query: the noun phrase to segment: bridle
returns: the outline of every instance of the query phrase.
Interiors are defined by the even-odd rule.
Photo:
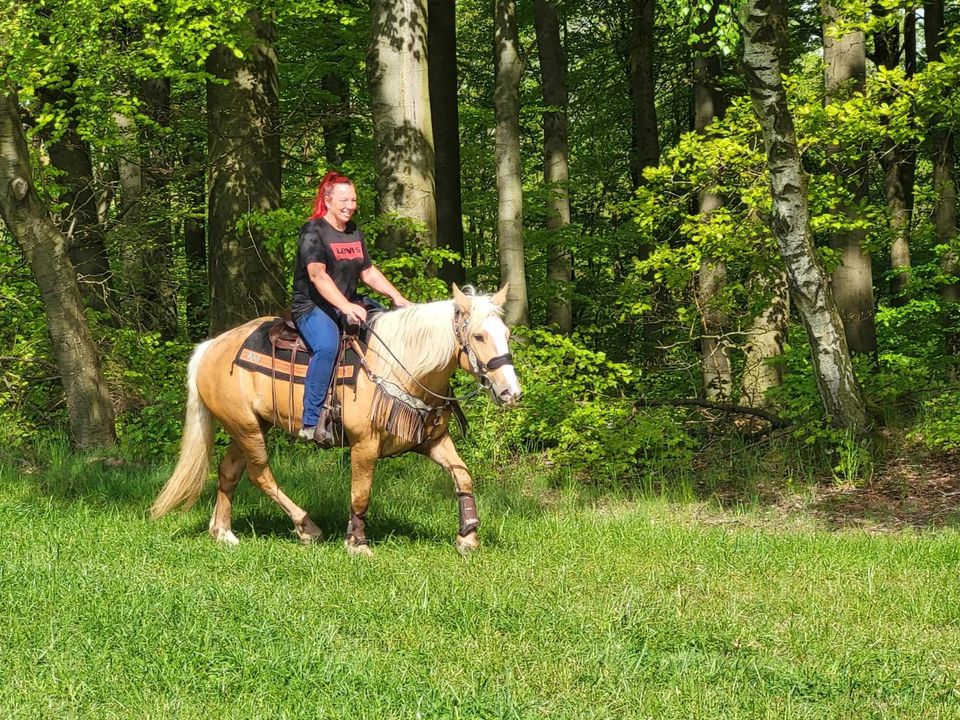
[[[458,364],[462,356],[466,355],[469,368],[477,377],[480,385],[492,391],[492,382],[487,374],[506,365],[513,365],[512,354],[508,352],[494,357],[485,362],[479,360],[469,343],[467,335],[467,325],[470,317],[457,306],[454,313],[454,330],[456,342],[459,346],[457,357]]]

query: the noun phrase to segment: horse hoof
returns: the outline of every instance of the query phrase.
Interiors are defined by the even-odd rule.
[[[297,535],[300,542],[305,545],[312,544],[318,542],[322,542],[324,538],[323,533],[318,527],[315,531],[297,531]]]
[[[466,537],[459,535],[457,536],[455,544],[456,549],[460,555],[465,557],[478,549],[480,545],[477,533],[475,532],[470,532]]]
[[[239,540],[231,530],[219,529],[217,530],[211,530],[211,535],[216,542],[230,546],[235,546],[239,545]]]
[[[344,544],[347,552],[349,555],[361,557],[373,557],[373,552],[368,545],[363,545],[353,544],[347,539]]]

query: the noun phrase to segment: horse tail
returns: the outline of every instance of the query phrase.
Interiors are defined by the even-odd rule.
[[[150,509],[150,518],[157,519],[182,503],[188,510],[197,500],[208,476],[214,433],[213,417],[198,393],[197,380],[201,359],[213,340],[208,340],[195,348],[188,365],[187,382],[188,394],[180,453],[177,465]]]

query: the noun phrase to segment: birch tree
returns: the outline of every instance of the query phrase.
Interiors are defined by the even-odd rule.
[[[830,289],[828,278],[817,257],[813,242],[807,199],[807,180],[801,164],[792,117],[788,105],[781,74],[781,59],[786,43],[787,22],[785,0],[747,0],[739,13],[744,35],[743,69],[756,114],[761,125],[771,186],[771,225],[786,271],[793,300],[807,331],[818,389],[825,411],[834,425],[858,433],[866,428],[866,416],[859,386],[854,375],[839,314]]]
[[[47,327],[66,397],[72,442],[79,449],[110,446],[115,443],[114,411],[97,350],[86,323],[76,272],[68,256],[65,239],[57,229],[35,189],[26,140],[20,118],[16,92],[7,85],[0,85],[0,214],[22,250],[39,288],[47,319]]]

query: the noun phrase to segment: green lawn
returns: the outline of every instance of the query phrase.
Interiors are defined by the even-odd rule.
[[[466,562],[453,549],[457,510],[447,478],[416,457],[385,462],[378,475],[369,527],[377,556],[371,560],[348,557],[342,548],[349,480],[337,457],[304,450],[283,452],[274,465],[285,490],[309,509],[330,539],[312,548],[297,545],[281,512],[245,483],[238,495],[235,519],[239,548],[217,547],[205,534],[213,483],[197,509],[150,524],[143,513],[164,479],[164,468],[110,468],[60,457],[44,472],[0,469],[0,718],[751,718],[960,718],[960,536],[954,531],[878,536],[779,527],[765,519],[731,524],[700,524],[691,504],[550,490],[527,469],[503,478],[481,477],[478,488],[484,547]]]

